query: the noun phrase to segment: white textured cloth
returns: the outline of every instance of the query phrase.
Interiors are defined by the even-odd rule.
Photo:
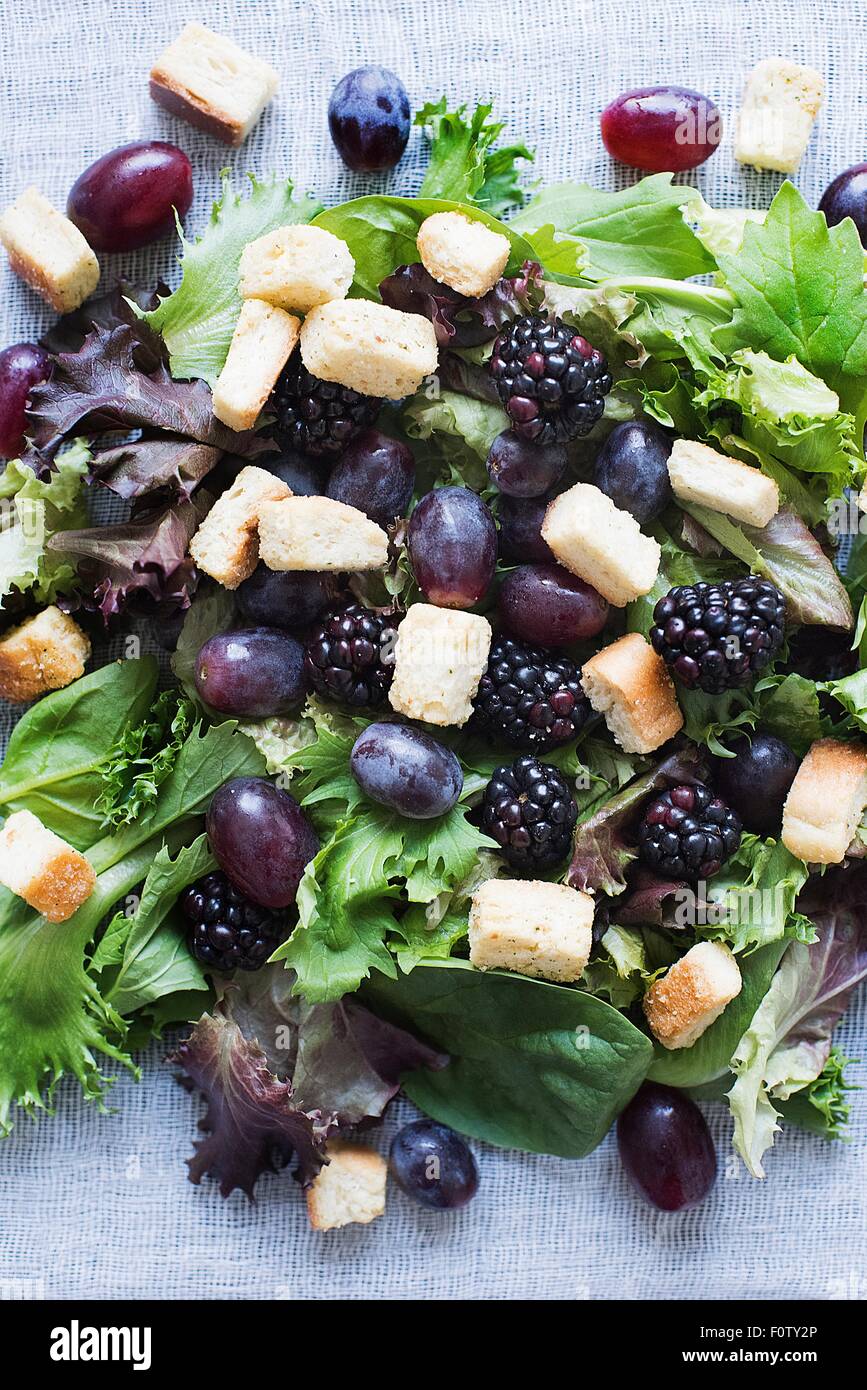
[[[364,61],[382,62],[403,76],[415,106],[444,92],[457,102],[491,98],[510,135],[537,146],[535,174],[543,184],[573,176],[613,189],[633,176],[612,166],[599,139],[597,115],[605,103],[627,87],[676,80],[716,99],[726,120],[726,143],[695,178],[711,203],[766,205],[780,179],[746,171],[732,161],[733,118],[745,73],[757,59],[781,53],[808,62],[828,76],[828,101],[796,182],[813,201],[838,171],[867,157],[867,105],[863,93],[864,0],[547,0],[208,0],[74,0],[3,1],[0,28],[0,206],[33,181],[61,208],[77,173],[108,148],[147,136],[177,141],[193,158],[197,196],[186,226],[199,228],[218,189],[218,170],[286,173],[331,203],[370,190],[414,191],[423,160],[418,132],[393,177],[356,178],[344,171],[328,139],[326,113],[329,91],[341,74]],[[865,1298],[867,1098],[854,1092],[852,1143],[830,1145],[792,1130],[769,1156],[767,1181],[755,1182],[728,1156],[729,1119],[721,1106],[708,1110],[722,1158],[721,1179],[710,1199],[698,1210],[668,1217],[645,1206],[626,1185],[612,1138],[580,1164],[478,1147],[482,1178],[479,1196],[465,1212],[444,1217],[424,1212],[392,1189],[386,1217],[370,1226],[319,1236],[308,1229],[303,1199],[288,1173],[262,1179],[255,1207],[238,1193],[224,1203],[213,1187],[187,1184],[184,1166],[202,1106],[177,1086],[155,1047],[139,1086],[124,1075],[112,1093],[118,1113],[105,1117],[85,1104],[74,1086],[60,1087],[57,1117],[19,1124],[0,1150],[0,1297],[168,1298]],[[192,18],[230,35],[279,69],[282,90],[244,147],[232,152],[154,107],[147,97],[147,68],[160,50]],[[1,343],[36,337],[51,317],[3,268]],[[105,260],[105,271],[147,280],[173,273],[171,245]],[[839,1031],[840,1046],[855,1057],[867,1052],[864,993]],[[408,1106],[401,1107],[374,1140],[384,1146]]]

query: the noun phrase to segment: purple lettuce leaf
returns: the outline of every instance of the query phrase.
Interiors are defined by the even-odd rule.
[[[493,340],[505,323],[539,308],[544,298],[541,265],[528,261],[515,277],[502,277],[487,294],[479,298],[468,297],[435,280],[420,263],[402,266],[380,283],[379,289],[383,303],[393,308],[427,317],[433,323],[439,347],[464,348],[475,347]]]
[[[165,488],[179,498],[188,499],[201,481],[216,465],[222,456],[221,450],[194,440],[166,437],[151,439],[142,439],[100,452],[92,461],[89,477],[127,501]]]
[[[627,887],[626,870],[636,857],[633,829],[645,802],[653,793],[683,782],[703,781],[708,775],[706,760],[700,749],[690,742],[685,741],[653,770],[630,784],[600,807],[587,819],[577,825],[573,845],[573,856],[566,880],[569,885],[582,891],[600,892],[612,896],[620,895]]]
[[[188,1162],[190,1180],[197,1185],[206,1174],[218,1181],[221,1195],[226,1197],[238,1187],[253,1199],[256,1180],[265,1171],[276,1171],[295,1156],[299,1181],[311,1183],[325,1160],[325,1140],[336,1125],[332,1116],[300,1110],[293,1102],[291,1081],[279,1080],[268,1068],[264,1053],[255,1041],[247,1038],[222,1005],[216,1005],[214,1015],[205,1014],[171,1059],[183,1066],[190,1086],[202,1091],[208,1104],[201,1126],[207,1135],[196,1143],[194,1156]]]
[[[251,1193],[257,1177],[273,1165],[274,1156],[286,1163],[293,1148],[300,1164],[295,1176],[307,1184],[324,1161],[324,1139],[379,1118],[399,1089],[401,1074],[424,1067],[440,1069],[449,1061],[398,1027],[377,1018],[350,997],[335,1003],[310,1005],[291,994],[294,975],[278,964],[221,985],[214,1015],[206,1015],[173,1058],[183,1066],[190,1084],[204,1091],[209,1107],[202,1125],[211,1135],[198,1145],[189,1173],[195,1183],[206,1171],[219,1181],[224,1196],[236,1185]]]
[[[131,607],[152,611],[157,604],[164,613],[188,609],[199,577],[187,550],[204,513],[203,503],[183,501],[176,504],[140,513],[128,522],[57,533],[49,539],[48,548],[74,558],[80,586],[79,600],[84,607],[101,613],[105,621]]]
[[[211,391],[203,381],[174,381],[164,361],[154,361],[154,334],[141,320],[111,328],[98,327],[87,336],[79,352],[57,354],[51,378],[32,389],[27,415],[29,436],[38,452],[52,458],[64,440],[76,434],[139,429],[160,431],[249,457],[274,447],[253,432],[235,433],[213,416]]]
[[[161,282],[152,290],[136,283],[121,280],[113,287],[92,297],[76,310],[61,317],[40,340],[43,347],[53,354],[76,353],[81,349],[87,336],[98,328],[109,330],[125,325],[135,328],[141,344],[139,359],[142,370],[152,370],[162,361],[168,361],[168,354],[160,336],[154,332],[138,317],[132,304],[142,311],[154,310],[160,297],[169,293],[168,286]],[[140,354],[150,348],[152,366],[148,367],[145,358]]]
[[[639,868],[631,879],[628,890],[612,910],[612,919],[619,925],[633,925],[672,926],[672,914],[666,911],[669,899],[692,887],[686,880],[664,879],[643,868]]]

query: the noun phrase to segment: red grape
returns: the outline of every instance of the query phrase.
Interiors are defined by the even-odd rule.
[[[825,190],[818,208],[825,214],[828,225],[835,225],[848,216],[854,221],[862,243],[867,248],[867,162],[850,167],[837,176]]]
[[[554,562],[555,558],[547,543],[542,536],[541,529],[550,499],[550,494],[542,497],[529,499],[515,499],[502,495],[498,502],[499,546],[502,559],[514,562],[539,563]]]
[[[720,111],[710,99],[693,90],[676,86],[652,86],[626,92],[608,105],[601,114],[600,123],[603,142],[610,155],[620,162],[650,172],[685,170],[700,165],[712,155],[720,142],[722,131]]]
[[[759,731],[733,740],[734,757],[718,758],[714,782],[719,793],[741,818],[746,828],[764,836],[778,837],[781,829],[783,806],[799,766],[799,760],[791,748],[778,738]]]
[[[503,625],[512,636],[535,645],[546,647],[562,646],[596,636],[604,626],[609,614],[609,605],[595,589],[557,564],[540,564],[519,567],[506,576],[499,593],[499,612]]]
[[[672,496],[668,468],[668,459],[672,446],[671,441],[661,428],[650,420],[638,419],[621,423],[614,428],[600,449],[595,461],[593,481],[618,507],[631,513],[639,523],[646,523],[660,514],[668,504]]]
[[[224,784],[213,796],[205,819],[211,849],[221,868],[236,888],[260,906],[282,908],[293,904],[305,867],[320,849],[317,836],[295,799],[265,778],[235,778]]]
[[[246,718],[262,718],[286,713],[301,702],[306,692],[303,646],[287,633],[277,628],[255,627],[215,635],[202,646],[196,659],[195,682],[199,694],[205,702],[221,713]]]
[[[371,799],[411,819],[428,819],[444,815],[456,804],[463,788],[463,775],[459,761],[453,752],[422,731],[401,724],[382,722],[369,725],[358,737],[352,749],[350,765],[353,776]]]
[[[565,447],[560,444],[539,445],[524,439],[509,429],[495,437],[487,458],[487,468],[490,477],[502,493],[518,498],[534,498],[545,493],[558,482],[567,467],[568,455]]]
[[[331,136],[340,156],[349,168],[357,172],[375,172],[393,168],[402,156],[409,136],[411,109],[405,86],[394,73],[380,66],[366,66],[354,70],[344,76],[336,85],[329,101],[328,120]]]
[[[396,1135],[392,1142],[389,1159],[390,1171],[396,1183],[406,1195],[423,1205],[438,1210],[456,1209],[465,1205],[475,1196],[479,1183],[479,1175],[475,1159],[464,1139],[443,1124],[425,1118],[407,1124]]]
[[[646,1081],[617,1121],[617,1142],[622,1163],[632,1183],[647,1201],[664,1211],[675,1211],[698,1204],[707,1196],[715,1182],[717,1170],[716,1151],[705,1120],[697,1106],[679,1090]]]
[[[6,348],[0,354],[0,457],[11,459],[19,456],[24,446],[24,435],[26,424],[25,411],[30,390],[35,385],[47,379],[51,372],[52,360],[51,355],[38,345],[30,343],[19,343]]]
[[[415,481],[415,462],[412,452],[405,444],[374,429],[367,429],[353,439],[346,448],[332,471],[327,488],[327,496],[360,510],[379,525],[386,526],[405,515],[412,497]]]
[[[235,594],[237,604],[244,618],[252,624],[295,630],[305,628],[328,608],[333,598],[332,576],[316,572],[272,571],[261,563],[251,576],[240,584]]]
[[[464,609],[474,606],[487,592],[495,571],[497,544],[496,528],[489,507],[468,487],[442,487],[426,494],[413,511],[408,532],[409,552],[415,577],[424,595],[431,603],[444,607]]]
[[[192,167],[186,154],[176,146],[163,141],[145,141],[119,147],[100,157],[80,175],[69,194],[67,214],[95,250],[113,252],[134,250],[175,231],[175,210],[181,219],[187,214],[193,197]]]

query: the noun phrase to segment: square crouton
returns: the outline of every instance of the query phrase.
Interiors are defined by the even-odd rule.
[[[270,569],[281,571],[354,572],[380,569],[386,564],[388,555],[388,537],[386,532],[358,509],[325,497],[291,497],[283,501],[266,504],[262,509],[259,528],[260,557]]]
[[[761,169],[795,173],[805,152],[814,122],[822,103],[825,86],[823,77],[813,69],[783,58],[775,57],[760,61],[748,75],[737,123],[734,154],[737,161]]]
[[[260,300],[251,299],[244,302],[234,332],[226,360],[213,391],[213,412],[217,419],[236,431],[248,430],[254,426],[275,385],[277,378],[298,342],[300,319]]]
[[[784,807],[781,839],[790,852],[807,863],[829,864],[842,862],[855,834],[867,802],[867,745],[861,742],[840,742],[829,738],[814,742],[800,766],[789,791]]]
[[[565,983],[577,982],[583,972],[591,951],[594,902],[590,895],[558,883],[493,879],[482,883],[473,895],[469,918],[470,961],[478,969],[500,968],[529,976]]]
[[[779,510],[780,497],[777,484],[757,468],[721,454],[709,446],[693,441],[679,439],[674,442],[668,462],[668,471],[673,492],[680,501],[695,503],[757,528],[764,528]]]
[[[29,187],[0,217],[0,239],[7,252],[12,270],[59,313],[64,314],[77,309],[96,289],[100,276],[100,268],[96,256],[77,227],[54,207],[35,187]]]
[[[705,941],[695,945],[669,969],[665,975],[653,983],[645,996],[643,1006],[652,1033],[666,1049],[674,1050],[691,1046],[722,1013],[729,1002],[740,993],[742,986],[741,974],[735,958],[730,949],[724,943]]]
[[[335,1229],[351,1224],[367,1224],[385,1213],[387,1162],[378,1152],[360,1145],[331,1141],[327,1146],[328,1163],[322,1167],[306,1194],[309,1221],[313,1229],[321,1231]]]
[[[592,484],[578,483],[548,504],[542,528],[542,537],[561,564],[593,586],[614,606],[623,607],[652,588],[658,574],[661,552],[657,542],[644,534],[631,514],[617,507],[608,496]]]
[[[273,231],[248,244],[242,253],[240,263],[240,293],[244,299],[260,299],[283,309],[305,313],[318,305],[345,298],[352,283],[355,270],[354,260],[345,242],[327,230],[309,225],[290,225]]]
[[[164,109],[231,146],[239,146],[250,132],[280,84],[278,75],[270,65],[246,52],[231,40],[197,23],[189,23],[154,63],[150,76],[150,96]]]
[[[436,336],[432,323],[421,315],[408,313],[366,300],[336,300],[310,310],[301,330],[301,354],[304,365],[312,374],[324,380],[338,383],[367,396],[396,400],[416,393],[425,378],[436,371],[438,360]]]
[[[266,503],[291,496],[290,489],[283,481],[262,468],[247,466],[240,471],[231,487],[216,501],[192,539],[189,551],[197,566],[228,589],[234,590],[254,572],[259,560],[258,528],[260,513]]]
[[[395,652],[395,671],[389,697],[392,708],[410,718],[436,726],[463,726],[474,712],[472,702],[487,666],[492,636],[490,624],[481,616],[420,603],[411,606],[399,626]]]
[[[0,641],[0,696],[14,703],[24,703],[50,691],[63,688],[81,676],[91,653],[91,642],[71,616],[52,605],[9,630]]]
[[[510,246],[507,238],[493,231],[481,222],[457,212],[442,212],[430,216],[422,223],[417,236],[417,247],[424,267],[436,280],[469,297],[481,297],[493,288],[502,275],[509,258]]]
[[[85,856],[47,828],[30,811],[24,810],[11,814],[0,831],[0,882],[50,921],[59,923],[65,921],[91,896],[96,883],[96,873]]]
[[[656,750],[683,727],[683,718],[672,683],[664,662],[641,634],[631,632],[600,651],[583,664],[581,684],[594,710],[603,714],[607,727],[617,743],[628,753],[647,753]]]

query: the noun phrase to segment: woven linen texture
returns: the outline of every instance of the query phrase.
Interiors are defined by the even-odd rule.
[[[727,124],[724,146],[694,178],[712,204],[766,206],[780,178],[743,170],[732,158],[733,119],[745,73],[760,58],[782,53],[815,65],[828,79],[828,101],[795,182],[814,203],[834,174],[867,156],[867,101],[862,94],[866,0],[564,0],[387,0],[82,0],[62,5],[53,0],[0,0],[0,206],[33,182],[61,208],[75,176],[106,149],[147,136],[178,142],[193,159],[197,196],[186,227],[200,229],[219,188],[218,171],[288,174],[329,203],[371,191],[414,192],[424,163],[423,138],[416,130],[395,174],[362,179],[344,170],[328,138],[325,109],[334,81],[361,62],[382,62],[403,76],[415,107],[445,92],[453,102],[491,99],[510,136],[524,138],[539,151],[532,176],[545,184],[572,176],[610,189],[626,185],[634,176],[611,165],[599,139],[597,117],[606,102],[628,87],[672,80],[697,88],[717,100]],[[56,1116],[33,1123],[23,1116],[0,1150],[0,1297],[348,1299],[867,1297],[865,1153],[867,1149],[867,1097],[854,1092],[851,1143],[830,1145],[791,1130],[768,1156],[766,1182],[754,1182],[729,1154],[730,1121],[721,1105],[708,1110],[721,1158],[721,1181],[702,1208],[670,1217],[647,1208],[626,1185],[612,1138],[583,1163],[477,1147],[483,1179],[477,1200],[462,1214],[433,1216],[391,1189],[386,1218],[324,1237],[308,1230],[303,1198],[288,1173],[262,1179],[254,1206],[239,1193],[223,1202],[212,1185],[190,1186],[184,1168],[203,1106],[180,1088],[157,1046],[145,1058],[141,1084],[122,1074],[110,1096],[117,1113],[100,1115],[71,1084],[59,1087]],[[164,45],[194,18],[234,38],[278,68],[282,90],[241,150],[229,150],[156,108],[147,97],[147,69]],[[2,267],[1,343],[36,337],[52,316]],[[165,244],[125,257],[104,257],[104,280],[120,274],[145,281],[175,277],[174,246]],[[864,991],[838,1032],[840,1047],[857,1058],[867,1051]],[[373,1139],[383,1147],[412,1107],[402,1104]],[[0,728],[5,739],[14,721],[6,710]]]

